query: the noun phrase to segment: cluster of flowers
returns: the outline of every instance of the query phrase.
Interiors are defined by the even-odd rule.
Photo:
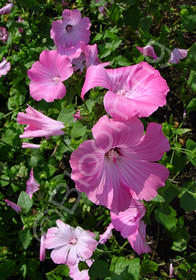
[[[89,199],[96,204],[106,206],[111,212],[111,223],[104,234],[100,236],[99,243],[104,243],[111,234],[113,228],[121,233],[123,237],[128,239],[134,250],[139,254],[151,251],[146,242],[146,226],[142,220],[146,210],[141,200],[149,201],[157,195],[157,189],[164,186],[169,174],[168,170],[156,161],[160,160],[165,152],[170,149],[169,140],[163,135],[161,125],[154,123],[149,123],[145,134],[143,125],[139,118],[150,116],[158,107],[166,105],[166,96],[169,89],[165,80],[161,77],[160,73],[144,61],[136,65],[114,69],[105,69],[110,63],[101,63],[98,57],[97,45],[88,45],[90,38],[90,20],[86,17],[82,18],[80,11],[65,9],[62,14],[63,19],[52,22],[51,36],[57,48],[56,50],[44,50],[40,55],[39,61],[34,63],[28,73],[30,80],[30,95],[37,101],[43,99],[48,102],[63,98],[67,92],[63,82],[71,76],[74,71],[83,72],[86,67],[85,81],[80,95],[84,99],[85,94],[92,88],[99,86],[108,90],[104,97],[104,107],[109,116],[105,115],[99,119],[92,129],[94,140],[85,141],[71,155],[70,163],[72,170],[72,177],[78,190],[86,193]],[[89,267],[93,262],[92,255],[98,244],[94,233],[84,230],[79,227],[75,229],[57,219],[57,227],[50,228],[41,238],[40,259],[45,260],[45,249],[52,249],[51,257],[56,264],[68,264],[70,271],[70,276],[74,279],[89,279],[88,270],[80,271],[77,264],[81,261],[86,261]],[[48,117],[29,106],[24,113],[20,112],[17,118],[18,124],[28,124],[20,138],[45,137],[64,134],[64,124]],[[23,148],[40,148],[37,144],[23,143]]]

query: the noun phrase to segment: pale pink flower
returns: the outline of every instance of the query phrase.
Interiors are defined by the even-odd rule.
[[[173,268],[173,263],[170,263],[169,270],[169,277],[172,278],[173,278],[174,269]]]
[[[45,243],[46,235],[44,232],[41,236],[40,245],[40,250],[39,257],[40,261],[44,261],[46,258],[46,254]]]
[[[165,185],[165,181],[169,174],[168,170],[160,164],[154,162],[161,159],[164,153],[170,149],[169,142],[162,132],[162,126],[155,123],[150,123],[147,128],[145,136],[143,125],[141,121],[135,117],[125,122],[119,122],[109,118],[105,115],[99,119],[92,130],[95,140],[88,140],[82,143],[71,155],[70,163],[72,170],[71,178],[75,181],[76,187],[79,191],[85,192],[89,199],[96,204],[104,205],[112,211],[116,213],[127,209],[132,199],[149,200],[156,196],[158,188]]]
[[[106,243],[106,242],[112,235],[112,229],[114,229],[114,227],[112,223],[110,223],[104,233],[100,235],[99,243],[102,244]]]
[[[145,213],[145,209],[144,205],[140,202],[135,200],[132,200],[130,205],[128,209],[122,212],[121,212],[117,215],[111,212],[111,221],[115,229],[120,232],[123,238],[127,238],[129,241],[132,247],[138,254],[150,252],[150,248],[146,243],[146,235],[145,230],[146,226],[144,224],[141,220]]]
[[[54,41],[54,42],[58,49],[65,49],[70,48],[77,45],[80,41],[85,41],[83,42],[88,43],[90,39],[90,31],[89,29],[91,25],[90,19],[87,17],[81,18],[81,14],[79,10],[76,9],[72,10],[65,9],[62,14],[63,20],[59,20],[55,21],[52,22],[52,28],[50,32],[51,37]]]
[[[180,60],[186,58],[188,53],[187,50],[183,49],[173,48],[175,49],[171,52],[169,60],[169,63],[174,64],[180,63],[179,62]]]
[[[51,253],[51,257],[54,263],[59,264],[66,264],[70,266],[77,264],[79,260],[86,260],[92,256],[93,252],[96,248],[98,243],[94,238],[95,234],[89,231],[86,231],[79,227],[74,228],[66,224],[60,220],[56,220],[57,227],[49,228],[46,235],[45,246],[46,249],[53,249]]]
[[[139,62],[141,63],[131,66],[118,68],[116,69],[105,69],[101,64],[91,66],[87,69],[86,76],[81,95],[84,98],[85,93],[92,88],[99,86],[106,88],[109,90],[105,95],[104,100],[104,106],[107,113],[117,120],[127,120],[133,116],[142,117],[147,117],[153,113],[158,107],[166,104],[166,96],[169,89],[165,80],[161,76],[158,70],[156,70],[146,62]]]
[[[80,271],[78,267],[79,262],[78,260],[78,264],[77,262],[74,266],[69,266],[69,276],[74,280],[90,280],[90,278],[88,274],[88,269],[83,269],[85,270]],[[87,264],[90,268],[91,264],[92,266],[93,260],[90,259],[86,261]]]
[[[66,93],[66,89],[63,82],[70,77],[73,73],[73,68],[69,58],[65,56],[60,55],[56,50],[49,51],[45,49],[40,55],[39,61],[35,62],[32,66],[28,71],[28,76],[31,81],[30,84],[30,95],[37,101],[43,99],[48,102],[52,102],[56,99],[60,99],[64,97]]]
[[[0,27],[0,40],[4,43],[7,41],[9,33],[8,32],[6,28],[4,27]]]
[[[33,193],[39,190],[39,188],[40,184],[35,180],[33,170],[33,166],[31,169],[30,176],[27,182],[26,183],[27,185],[26,192],[29,196],[31,200],[32,199]]]
[[[100,63],[100,61],[98,57],[98,51],[97,46],[96,44],[92,45],[88,45],[83,42],[79,42],[81,43],[80,49],[81,47],[82,52],[79,57],[73,59],[72,61],[73,67],[74,65],[74,70],[77,71],[83,72],[84,68],[87,68],[92,65],[96,65]]]
[[[40,148],[40,144],[34,144],[23,142],[22,144],[22,148],[30,148],[39,149]]]
[[[0,78],[2,75],[6,75],[9,70],[10,70],[11,66],[10,62],[7,62],[7,61],[4,57],[3,60],[0,64]]]
[[[151,57],[155,60],[158,58],[154,50],[154,47],[153,46],[149,44],[150,45],[144,46],[146,47],[142,47],[136,46],[136,47],[138,50],[139,51],[145,56],[147,56]]]
[[[13,202],[7,199],[5,199],[5,201],[7,204],[9,206],[18,213],[19,212],[21,211],[21,207],[16,204]]]
[[[54,120],[46,116],[38,111],[34,109],[30,106],[28,104],[28,108],[26,109],[26,113],[20,112],[17,117],[17,122],[20,124],[27,124],[27,127],[24,128],[24,133],[19,137],[21,138],[42,137],[47,137],[55,135],[61,135],[65,133],[62,130],[64,127],[63,123],[59,121]]]
[[[10,4],[7,4],[3,7],[0,9],[0,13],[1,15],[10,14],[11,10],[14,5],[12,3],[8,3]]]
[[[80,110],[76,112],[77,113],[73,115],[74,119],[74,121],[76,121],[82,119],[81,115],[80,114]]]

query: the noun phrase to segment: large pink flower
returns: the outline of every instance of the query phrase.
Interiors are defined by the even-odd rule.
[[[4,27],[0,27],[0,40],[4,43],[7,41],[9,33],[8,32],[6,28]]]
[[[94,238],[95,234],[89,231],[86,231],[79,227],[73,228],[60,220],[56,220],[57,227],[50,228],[47,232],[45,242],[45,249],[53,249],[51,253],[51,257],[53,261],[57,264],[66,264],[70,266],[77,264],[79,260],[86,260],[92,256],[93,252],[96,248],[98,243]]]
[[[170,149],[169,142],[162,132],[162,126],[155,123],[150,123],[147,128],[146,134],[143,136],[144,130],[143,125],[140,120],[135,117],[125,122],[119,122],[108,118],[105,114],[93,128],[92,132],[95,139],[86,141],[80,145],[78,149],[73,152],[71,156],[70,163],[72,170],[72,178],[75,182],[77,189],[86,193],[89,199],[95,203],[103,205],[115,212],[123,211],[128,208],[132,198],[149,200],[156,196],[158,188],[164,185],[169,173],[165,167],[158,163],[153,162],[160,160],[164,153]]]
[[[62,130],[64,127],[63,123],[59,121],[54,120],[46,116],[38,111],[34,109],[30,106],[28,104],[28,108],[26,109],[26,113],[20,112],[17,117],[17,122],[20,124],[27,124],[27,128],[24,128],[24,133],[19,137],[21,138],[42,137],[49,137],[55,135],[61,135],[65,133]]]
[[[14,5],[11,3],[6,4],[4,7],[3,6],[0,10],[0,14],[4,15],[5,14],[10,14],[10,12],[12,8]]]
[[[39,190],[39,188],[40,184],[35,180],[33,170],[33,166],[30,173],[30,176],[27,182],[26,183],[27,185],[26,192],[32,200],[33,193]]]
[[[10,70],[11,66],[10,62],[7,62],[7,61],[4,57],[3,60],[0,64],[0,78],[2,75],[6,75],[9,70]]]
[[[54,41],[55,45],[60,49],[65,49],[70,48],[74,46],[76,46],[79,41],[83,41],[86,43],[88,43],[90,39],[90,31],[89,29],[91,25],[90,21],[88,17],[81,18],[81,14],[79,10],[71,10],[65,9],[62,14],[63,20],[59,20],[55,21],[52,22],[52,28],[50,32],[51,37]]]
[[[31,80],[30,85],[30,93],[32,97],[37,101],[43,99],[48,102],[52,102],[56,99],[60,99],[64,97],[66,93],[66,89],[63,82],[70,77],[73,73],[73,68],[69,58],[65,56],[60,55],[55,49],[51,51],[45,50],[40,55],[39,61],[35,62],[30,70],[28,70],[28,76]]]
[[[106,69],[101,65],[96,65],[90,66],[87,70],[85,81],[82,90],[82,98],[84,98],[85,93],[93,87],[100,86],[108,89],[109,91],[105,94],[104,101],[105,111],[117,120],[126,120],[134,116],[141,117],[146,117],[153,113],[158,107],[166,104],[166,96],[169,89],[165,80],[160,75],[159,71],[155,69],[146,62],[142,62],[136,65],[114,69]]]
[[[123,212],[121,212],[117,215],[111,212],[111,220],[112,224],[116,230],[120,232],[123,238],[128,238],[129,241],[134,250],[139,254],[144,253],[146,253],[150,251],[150,247],[146,244],[146,235],[145,230],[146,226],[144,224],[141,220],[145,213],[145,208],[144,206],[141,202],[133,200],[132,201],[128,209]]]

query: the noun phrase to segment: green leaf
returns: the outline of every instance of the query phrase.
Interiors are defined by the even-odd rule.
[[[0,270],[1,280],[6,280],[15,270],[16,266],[16,262],[12,260],[9,260],[0,264]]]
[[[176,211],[170,206],[165,205],[165,206],[159,208],[155,210],[155,215],[157,222],[161,223],[166,229],[170,231],[174,231],[176,228],[177,221],[176,216]]]
[[[128,26],[129,26],[134,30],[136,30],[138,26],[140,19],[140,14],[139,10],[137,6],[131,6],[124,12],[123,13],[125,21],[125,25]]]
[[[188,86],[190,86],[194,92],[195,90],[196,92],[196,71],[192,70],[191,69],[190,74],[188,80]]]
[[[2,175],[0,179],[0,183],[1,187],[7,186],[10,182],[10,178],[8,176],[4,175]]]
[[[108,265],[105,261],[101,260],[96,260],[98,261],[95,261],[92,265],[89,270],[89,275],[91,280],[92,280],[101,279],[99,278],[103,279],[108,276],[110,275],[110,273],[108,269]]]
[[[181,18],[182,24],[185,29],[189,32],[193,32],[195,30],[196,26],[196,14],[188,14],[190,15],[182,16]]]
[[[58,265],[56,268],[51,271],[47,273],[46,274],[47,279],[50,280],[63,280],[68,278],[64,278],[69,276],[69,269],[67,265]]]
[[[85,126],[79,122],[76,122],[73,127],[72,131],[71,132],[71,137],[74,138],[78,138],[84,136],[86,132],[86,126]]]
[[[165,187],[161,189],[160,188],[160,193],[163,198],[164,198],[166,203],[168,204],[176,197],[177,197],[179,192],[177,187],[174,183],[173,185],[170,181],[167,181]]]
[[[110,269],[111,272],[120,276],[120,278],[115,278],[115,276],[112,278],[110,279],[114,279],[131,280],[137,280],[139,279],[140,271],[140,259],[138,258],[130,259],[132,260],[122,257],[114,257],[111,262]]]
[[[28,194],[26,192],[22,191],[19,196],[17,204],[18,205],[21,207],[25,214],[28,213],[28,212],[31,208],[33,204],[33,203],[32,199],[30,199]]]
[[[65,123],[73,123],[74,121],[73,113],[74,114],[75,114],[75,110],[72,108],[63,108],[60,112],[58,116],[57,120],[62,122]]]
[[[187,111],[191,112],[189,111],[196,111],[196,98],[193,98],[189,103],[186,108],[187,110]]]
[[[188,234],[185,228],[184,227],[182,228],[178,228],[176,232],[172,233],[172,237],[174,241],[172,246],[171,248],[176,251],[179,251],[180,252],[185,250],[187,246],[187,241],[188,243],[189,238]]]
[[[180,205],[184,210],[189,212],[195,210],[196,208],[196,198],[192,193],[188,192],[187,192],[185,193],[184,193],[180,199]]]
[[[26,250],[27,249],[29,245],[31,240],[32,240],[32,234],[31,234],[29,229],[24,229],[23,231],[23,229],[19,231],[19,237],[24,249]]]
[[[150,273],[156,272],[158,269],[158,264],[156,262],[148,260],[144,260],[141,265],[141,274],[144,275]]]
[[[186,153],[187,157],[191,163],[195,166],[196,166],[196,142],[190,139],[189,138],[186,142],[186,148],[188,151]]]

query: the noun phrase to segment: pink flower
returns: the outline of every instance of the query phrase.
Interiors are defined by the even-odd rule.
[[[21,15],[20,15],[17,21],[19,23],[24,22],[24,19],[21,19]],[[18,29],[20,33],[23,33],[24,32],[23,28],[19,27]]]
[[[39,149],[40,148],[40,144],[34,144],[23,142],[22,144],[22,148],[30,148]]]
[[[173,48],[175,49],[171,52],[169,60],[169,63],[173,64],[177,64],[180,60],[181,59],[182,59],[186,58],[188,53],[187,50],[183,49]]]
[[[5,199],[5,201],[7,204],[9,206],[18,213],[19,212],[21,211],[21,207],[11,201],[7,199]]]
[[[117,120],[127,120],[133,116],[142,117],[147,117],[153,113],[158,107],[166,104],[166,96],[169,89],[165,80],[160,75],[159,71],[155,69],[146,62],[141,62],[141,63],[131,66],[114,69],[106,69],[101,65],[91,66],[87,69],[86,76],[81,95],[84,98],[85,93],[93,87],[100,86],[108,89],[109,91],[105,94],[104,101],[104,106],[107,113]]]
[[[104,3],[104,6],[99,6],[99,12],[104,14],[105,8],[107,5],[107,3]],[[96,0],[96,3],[99,3],[101,0]],[[102,2],[103,2],[104,1],[102,1]]]
[[[79,227],[73,228],[60,220],[56,220],[57,227],[49,228],[46,235],[45,246],[46,249],[53,249],[51,253],[51,257],[55,264],[66,264],[70,266],[77,264],[79,260],[86,260],[92,256],[93,252],[96,248],[98,243],[94,238],[95,234],[89,231],[86,231]]]
[[[78,71],[83,72],[83,71],[85,67],[87,68],[92,65],[96,65],[100,63],[100,61],[98,57],[97,58],[98,52],[97,46],[96,44],[92,45],[88,45],[83,42],[81,42],[81,48],[82,52],[78,58],[74,58],[72,61],[72,63],[74,67],[74,71]]]
[[[112,235],[112,229],[114,229],[114,227],[112,223],[110,223],[107,228],[105,232],[104,233],[100,235],[99,243],[102,244],[106,243],[106,242]]]
[[[70,272],[69,271],[69,276],[74,280],[90,280],[90,278],[88,274],[88,269],[83,269],[85,270],[80,271],[78,267],[79,262],[77,263],[73,266],[69,266]],[[91,264],[92,266],[93,260],[90,259],[86,261],[87,264],[90,268]]]
[[[65,9],[62,14],[63,20],[59,20],[55,21],[52,22],[52,28],[50,32],[51,37],[54,41],[54,42],[58,49],[66,49],[77,45],[80,41],[85,41],[83,42],[88,43],[90,39],[90,31],[89,29],[91,25],[90,21],[88,17],[81,18],[81,14],[79,10],[73,9],[75,10],[71,10]]]
[[[162,126],[155,123],[150,123],[147,128],[146,134],[143,136],[144,130],[143,125],[140,120],[135,117],[125,122],[119,122],[108,118],[105,114],[95,125],[92,130],[95,140],[89,140],[82,143],[71,155],[70,163],[72,170],[71,178],[75,181],[76,187],[79,191],[85,192],[88,198],[96,204],[104,205],[112,211],[116,213],[127,209],[132,199],[149,200],[156,196],[158,188],[164,185],[169,173],[167,169],[160,164],[153,162],[160,160],[164,153],[170,149],[169,142],[162,132]]]
[[[11,10],[14,5],[12,3],[8,3],[10,4],[7,4],[3,7],[0,9],[0,14],[2,15],[6,14],[10,14]]]
[[[144,47],[140,47],[136,46],[136,47],[138,50],[139,51],[145,56],[149,56],[153,58],[155,60],[158,58],[154,50],[153,46],[149,44],[150,45],[148,45]]]
[[[0,40],[4,43],[7,41],[9,33],[8,32],[6,28],[4,27],[0,27]]]
[[[111,212],[111,221],[115,229],[120,232],[123,238],[128,238],[129,241],[132,247],[138,254],[150,252],[150,247],[146,244],[145,239],[146,241],[146,235],[145,230],[146,226],[144,224],[141,220],[145,213],[145,208],[143,204],[141,202],[132,200],[132,201],[128,209],[123,212],[121,212],[117,215]]]
[[[26,109],[26,113],[20,112],[17,117],[17,122],[20,124],[27,124],[27,128],[24,128],[24,133],[19,137],[21,138],[42,137],[47,137],[55,135],[61,135],[65,133],[62,130],[64,127],[63,123],[59,121],[54,120],[48,117],[34,109],[30,106],[28,104],[28,108]]]
[[[46,234],[43,233],[41,236],[40,245],[40,252],[39,257],[40,261],[44,261],[46,258],[46,253],[45,244]]]
[[[10,62],[7,62],[7,61],[4,57],[3,60],[0,64],[0,78],[2,75],[6,75],[9,70],[10,70],[11,66]]]
[[[76,112],[77,113],[73,115],[74,119],[74,121],[76,121],[82,119],[81,115],[80,114],[80,110]]]
[[[39,190],[39,188],[40,184],[35,180],[33,172],[33,168],[32,166],[30,174],[30,178],[28,180],[26,184],[27,184],[26,192],[32,200],[33,193]]]
[[[45,49],[40,55],[40,60],[34,63],[31,68],[28,72],[28,76],[31,80],[30,85],[30,93],[32,97],[37,101],[43,99],[48,102],[52,102],[56,99],[60,99],[64,97],[66,93],[66,89],[63,82],[70,77],[73,73],[73,68],[71,64],[70,59],[66,56],[59,55],[56,50],[49,51]]]

